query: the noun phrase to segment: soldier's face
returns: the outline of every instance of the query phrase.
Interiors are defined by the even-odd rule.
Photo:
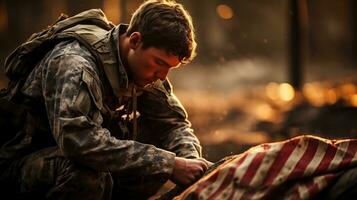
[[[130,48],[128,55],[128,62],[130,73],[130,77],[134,82],[136,84],[143,87],[154,82],[159,79],[161,80],[165,80],[170,70],[179,66],[180,64],[178,56],[170,55],[163,49],[151,47],[143,49],[141,41],[133,41],[134,43]]]

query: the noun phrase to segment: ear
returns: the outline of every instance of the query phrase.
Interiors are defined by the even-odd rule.
[[[140,45],[142,41],[142,37],[140,32],[134,32],[130,35],[129,40],[129,48],[136,50],[138,48],[139,48]]]

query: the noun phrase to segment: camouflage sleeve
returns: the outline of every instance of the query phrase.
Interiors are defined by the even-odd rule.
[[[201,157],[201,147],[198,139],[194,134],[190,123],[187,118],[187,114],[181,103],[176,97],[172,91],[172,86],[167,78],[164,82],[158,81],[152,86],[145,90],[143,94],[138,99],[138,108],[141,115],[139,122],[140,134],[144,134],[143,139],[147,135],[152,139],[154,135],[158,139],[154,141],[156,146],[174,152],[178,156],[188,158],[196,158]]]
[[[119,174],[152,175],[159,175],[168,179],[173,170],[175,154],[155,147],[155,146],[127,140],[119,140],[111,136],[111,132],[100,126],[103,120],[100,111],[103,107],[102,98],[102,93],[98,76],[93,69],[94,62],[78,55],[65,54],[50,59],[46,65],[43,72],[43,92],[53,135],[64,155],[75,162],[99,170],[115,172]]]

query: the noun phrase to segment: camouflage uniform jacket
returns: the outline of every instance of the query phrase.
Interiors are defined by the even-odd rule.
[[[27,79],[21,91],[26,97],[44,105],[50,130],[47,135],[48,144],[39,143],[29,134],[8,144],[5,148],[18,150],[27,145],[26,151],[34,151],[42,147],[58,145],[58,154],[65,156],[77,163],[101,171],[109,171],[124,174],[146,175],[161,174],[168,178],[172,172],[175,156],[194,158],[201,156],[201,147],[190,126],[185,110],[172,92],[172,88],[168,80],[157,82],[150,87],[139,90],[140,95],[137,100],[137,109],[140,114],[138,121],[139,135],[136,141],[130,136],[123,134],[126,128],[130,130],[130,124],[119,118],[113,119],[116,114],[116,108],[128,107],[132,99],[130,89],[134,86],[129,80],[119,55],[119,34],[126,31],[127,25],[118,25],[103,35],[103,46],[97,49],[106,53],[115,60],[113,69],[104,69],[105,77],[101,76],[94,59],[90,52],[77,41],[65,41],[56,45],[54,49],[46,54]],[[104,84],[106,76],[108,85]],[[0,156],[4,157],[4,150]],[[121,126],[115,126],[120,122]]]

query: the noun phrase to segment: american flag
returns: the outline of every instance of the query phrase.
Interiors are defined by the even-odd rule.
[[[255,199],[282,199],[301,200],[312,199],[320,192],[327,187],[345,170],[351,167],[355,167],[357,163],[357,139],[331,140],[309,135],[304,135],[280,142],[263,144],[254,147],[241,154],[232,157],[209,174],[184,191],[181,195],[175,198],[176,199],[224,200]]]

